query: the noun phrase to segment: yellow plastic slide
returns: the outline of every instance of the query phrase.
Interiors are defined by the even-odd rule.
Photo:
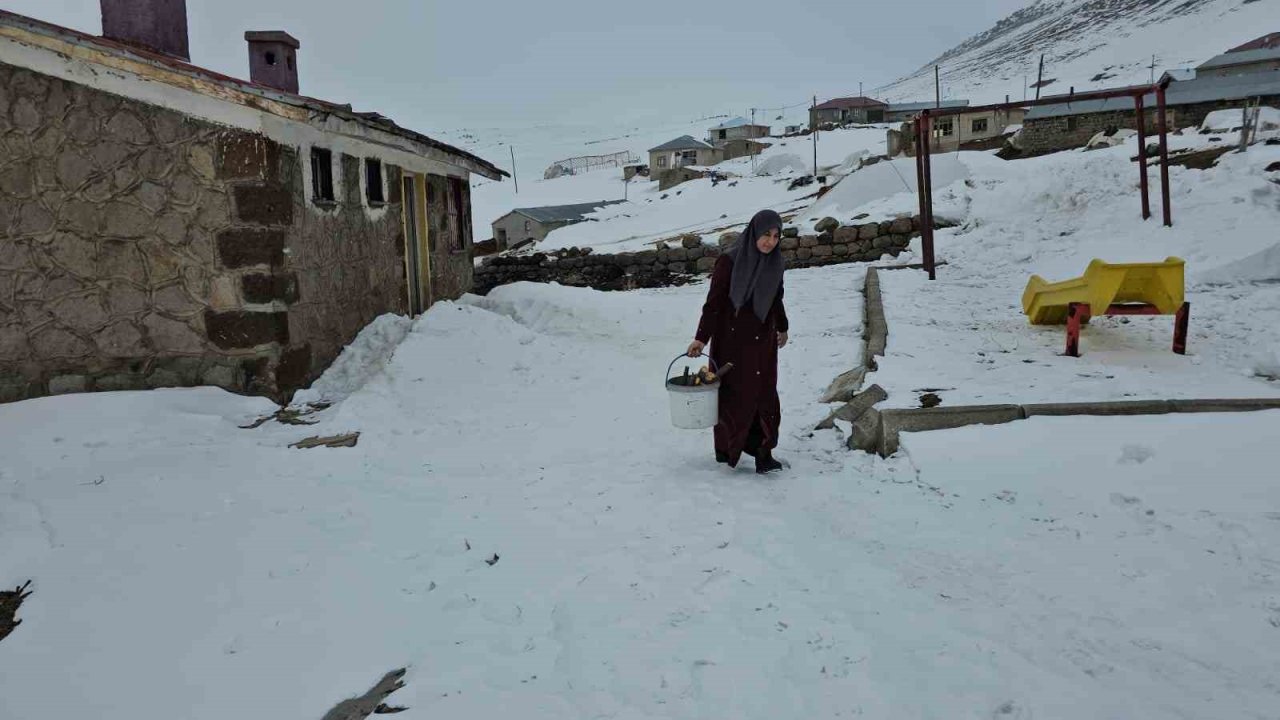
[[[1169,256],[1163,262],[1112,264],[1095,258],[1090,262],[1083,276],[1051,284],[1036,274],[1030,278],[1022,297],[1023,310],[1032,324],[1061,324],[1066,323],[1069,303],[1088,303],[1092,315],[1103,315],[1112,304],[1145,303],[1156,307],[1161,314],[1176,314],[1184,301],[1184,259]]]

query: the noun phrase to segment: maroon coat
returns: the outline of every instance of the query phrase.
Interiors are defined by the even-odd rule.
[[[759,321],[748,301],[738,312],[734,309],[729,292],[734,260],[729,255],[722,255],[715,264],[708,293],[695,339],[710,345],[710,355],[718,367],[730,362],[735,366],[724,378],[719,393],[719,421],[714,430],[716,451],[727,453],[731,465],[736,465],[744,449],[753,453],[758,448],[773,449],[777,444],[781,413],[777,387],[778,332],[788,332],[788,321],[783,302],[783,286],[779,286],[774,302],[764,322]],[[748,437],[758,417],[758,436]]]

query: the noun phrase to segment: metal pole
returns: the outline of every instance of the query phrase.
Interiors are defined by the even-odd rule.
[[[751,108],[751,123],[752,127],[750,132],[747,134],[750,136],[754,133],[756,108]],[[750,155],[753,174],[756,166],[756,158],[755,154],[751,152],[751,146],[747,145],[747,150]]]
[[[935,64],[935,107],[940,109],[940,82],[939,67]]]
[[[1167,131],[1165,86],[1161,85],[1156,88],[1158,111],[1157,123],[1160,136],[1159,144],[1160,160],[1161,189],[1163,208],[1163,221],[1165,226],[1172,226],[1168,163]]]
[[[515,193],[518,194],[518,177],[516,171],[516,165],[514,151],[514,146],[508,146],[511,152],[512,166],[512,178],[515,185]]]
[[[1150,219],[1150,209],[1148,175],[1146,163],[1146,145],[1145,114],[1143,96],[1139,94],[1134,96],[1137,125],[1138,141],[1138,156],[1140,175],[1140,186],[1142,210],[1143,220]]]
[[[923,116],[919,116],[913,121],[916,169],[919,215],[922,237],[922,251],[926,271],[930,270],[930,252],[932,248],[926,245],[923,236],[924,219],[927,215],[924,169],[924,156],[927,151],[926,141],[923,133],[924,121]]]
[[[1037,77],[1035,100],[1040,100],[1040,95],[1041,85],[1043,78],[1044,54],[1040,54],[1039,67]]]
[[[817,180],[818,175],[817,164],[817,150],[818,128],[819,123],[816,113],[816,94],[813,98],[813,102],[814,126],[812,134],[813,138],[813,174],[815,183]]]
[[[923,181],[921,188],[923,192],[925,210],[920,219],[922,241],[923,261],[930,280],[934,280],[936,276],[935,272],[931,180],[931,144],[927,142],[931,134],[929,110],[924,110],[921,115],[922,133],[926,140],[926,145],[922,153]]]

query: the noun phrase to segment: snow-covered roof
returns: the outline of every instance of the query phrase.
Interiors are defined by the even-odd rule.
[[[890,113],[902,112],[915,112],[938,107],[937,101],[928,101],[926,102],[894,103],[890,103],[886,109]],[[946,100],[941,102],[941,108],[951,108],[966,107],[970,104],[969,100]]]
[[[1250,64],[1272,60],[1280,60],[1280,47],[1270,47],[1224,53],[1214,57],[1198,66],[1197,70],[1204,70]]]
[[[1175,106],[1224,100],[1235,100],[1258,96],[1280,96],[1280,72],[1261,72],[1223,77],[1197,77],[1191,80],[1171,83],[1166,91],[1166,105]],[[1102,100],[1081,101],[1032,108],[1024,118],[1028,122],[1048,118],[1104,112],[1132,110],[1135,106],[1131,97],[1119,97]],[[1144,97],[1144,106],[1150,110],[1156,107],[1155,93],[1147,93]]]
[[[535,207],[515,209],[511,212],[523,215],[533,220],[544,223],[555,222],[579,222],[588,214],[602,207],[623,202],[618,200]]]
[[[753,123],[742,117],[737,117],[709,129],[712,131],[719,130],[725,130],[734,128],[750,126],[757,127],[768,127],[761,124]]]
[[[1273,32],[1255,39],[1249,42],[1233,48],[1227,52],[1235,52],[1272,47],[1280,47],[1280,32]]]
[[[689,135],[685,135],[652,148],[648,152],[672,150],[700,149],[707,150],[715,149],[709,144],[699,140]]]
[[[1165,71],[1161,76],[1161,80],[1167,79],[1180,82],[1195,79],[1197,72],[1195,68],[1176,68]]]

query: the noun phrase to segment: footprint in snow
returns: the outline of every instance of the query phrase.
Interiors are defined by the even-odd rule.
[[[991,716],[994,720],[1030,720],[1033,716],[1029,710],[1013,701],[1008,701],[999,705],[993,712]]]
[[[1154,451],[1145,445],[1127,444],[1122,447],[1121,455],[1118,461],[1119,464],[1142,464],[1154,456]]]

